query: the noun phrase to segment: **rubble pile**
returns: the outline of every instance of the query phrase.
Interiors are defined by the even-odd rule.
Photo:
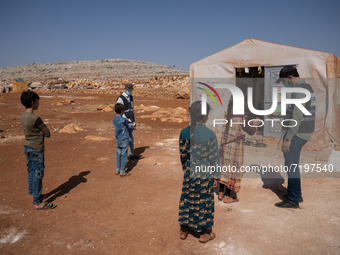
[[[143,105],[138,106],[140,107],[136,107],[137,112],[144,113],[144,112],[153,111],[153,113],[152,114],[139,116],[139,118],[149,118],[153,121],[159,120],[162,122],[168,121],[169,122],[177,122],[175,123],[189,122],[189,112],[185,109],[181,107],[173,108],[160,108],[155,106],[155,107],[150,106],[146,107]]]

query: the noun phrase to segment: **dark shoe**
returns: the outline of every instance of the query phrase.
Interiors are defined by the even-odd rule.
[[[53,209],[57,207],[57,205],[47,202],[45,202],[43,207],[41,208],[36,208],[36,210],[40,210]]]
[[[299,197],[299,203],[302,203],[303,202],[303,198],[301,197]],[[286,199],[288,199],[288,196],[286,195],[284,195],[282,196]]]
[[[131,159],[140,159],[140,157],[135,155],[131,157],[128,158]]]
[[[298,209],[299,207],[299,203],[294,203],[292,202],[288,199],[282,202],[276,203],[275,206],[282,208],[291,208]]]

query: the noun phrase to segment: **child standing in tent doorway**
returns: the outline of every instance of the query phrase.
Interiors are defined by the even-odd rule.
[[[221,142],[220,147],[220,158],[221,166],[230,166],[230,171],[225,172],[221,171],[220,179],[219,181],[220,185],[218,199],[226,203],[238,202],[237,192],[238,193],[241,187],[242,173],[239,168],[243,165],[244,153],[244,138],[245,136],[243,132],[244,131],[250,135],[255,134],[257,128],[248,125],[248,117],[245,115],[232,115],[233,103],[233,97],[231,97],[229,101],[228,108],[226,114],[227,123],[223,127]],[[261,121],[260,120],[256,120],[250,125],[255,126],[260,125]],[[234,123],[245,123],[245,125],[239,124]],[[236,170],[237,171],[232,171],[232,167]],[[231,119],[234,124],[232,126]]]

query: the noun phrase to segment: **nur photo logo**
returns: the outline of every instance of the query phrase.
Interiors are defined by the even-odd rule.
[[[217,97],[218,98],[221,105],[222,107],[222,101],[219,95],[215,89],[211,86],[205,83],[199,82],[197,82],[197,83],[205,86],[210,89],[210,90],[214,92],[214,93]],[[201,103],[202,101],[202,113],[205,112],[206,114],[206,107],[207,101],[206,94],[202,94]],[[216,101],[214,97],[211,92],[206,89],[199,87],[195,87],[197,88],[204,91],[205,92],[211,97],[214,102],[215,106],[217,105]]]

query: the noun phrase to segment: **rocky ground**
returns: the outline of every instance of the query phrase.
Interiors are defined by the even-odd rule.
[[[27,190],[26,158],[23,152],[24,139],[19,121],[23,108],[19,101],[19,93],[0,94],[0,254],[265,254],[340,254],[340,203],[339,199],[340,183],[338,173],[325,176],[303,174],[302,185],[304,202],[300,204],[300,209],[281,209],[274,206],[286,192],[287,178],[283,173],[245,173],[238,203],[228,205],[218,201],[215,194],[215,218],[213,231],[217,234],[216,239],[206,244],[201,244],[193,232],[185,241],[179,239],[178,208],[183,176],[178,153],[178,139],[180,130],[188,125],[189,120],[188,111],[189,101],[149,95],[135,97],[137,123],[135,139],[135,151],[142,159],[128,162],[128,169],[132,175],[124,178],[115,176],[115,145],[114,130],[111,121],[115,115],[112,109],[120,90],[112,90],[112,94],[58,92],[39,90],[41,105],[37,113],[45,122],[52,132],[51,138],[46,139],[46,166],[43,188],[48,200],[58,205],[54,210],[44,211],[35,210]],[[264,147],[245,146],[245,165],[262,164],[279,165],[283,163],[282,153],[274,146],[268,145]],[[327,164],[331,150],[319,151],[302,150],[301,161],[307,164]]]

